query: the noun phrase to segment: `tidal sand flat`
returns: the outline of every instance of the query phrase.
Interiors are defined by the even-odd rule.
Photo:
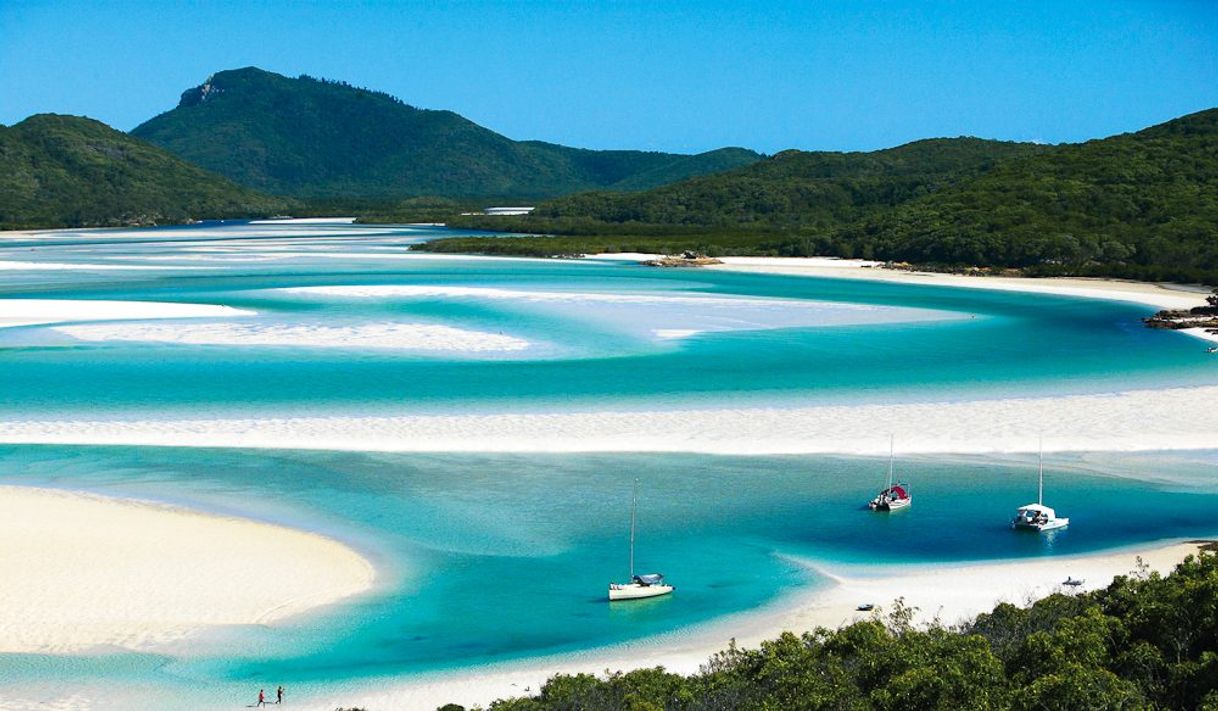
[[[1137,451],[1210,449],[1218,432],[1218,410],[1201,404],[1218,401],[1218,386],[1205,386],[1084,395],[882,404],[647,410],[612,409],[545,413],[518,412],[450,415],[212,418],[0,420],[0,443],[128,445],[411,452],[693,452],[735,455],[821,453],[880,455],[888,450],[883,432],[894,435],[905,453],[989,453],[1046,451]]]
[[[99,648],[143,650],[186,636],[203,628],[227,625],[266,625],[369,590],[375,577],[371,564],[356,551],[322,536],[244,519],[203,514],[162,504],[50,489],[0,485],[0,653],[76,654]]]
[[[142,319],[175,319],[250,316],[251,312],[220,305],[177,303],[163,303],[142,301],[25,299],[0,299],[0,328],[50,324],[74,321],[87,321],[91,322]]]
[[[297,325],[269,325],[216,323],[196,324],[152,324],[86,324],[54,327],[54,331],[82,341],[101,342],[122,341],[208,345],[273,346],[358,349],[386,349],[431,352],[508,352],[525,350],[529,345],[526,340],[498,334],[473,331],[432,324],[413,323],[366,324],[350,326],[332,326],[321,324]]]

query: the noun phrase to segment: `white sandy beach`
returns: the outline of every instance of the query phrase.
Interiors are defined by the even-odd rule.
[[[845,278],[983,289],[1052,294],[1140,303],[1160,309],[1184,309],[1204,304],[1204,297],[1212,291],[1201,285],[1163,284],[1110,279],[1070,278],[979,277],[954,274],[911,271],[882,268],[882,262],[817,257],[802,258],[724,257],[721,264],[704,267],[710,269],[831,278]]]
[[[245,519],[208,515],[159,504],[64,491],[0,485],[0,653],[73,653],[104,645],[136,650],[175,640],[208,626],[266,624],[366,591],[373,584],[374,570],[367,560],[344,545],[318,535]]]
[[[1166,573],[1198,547],[1194,543],[1170,542],[1102,554],[987,563],[886,568],[881,576],[867,568],[826,569],[810,561],[798,561],[832,580],[830,586],[794,594],[760,610],[737,615],[691,630],[633,642],[628,647],[615,647],[436,676],[375,691],[358,688],[316,699],[302,699],[303,708],[328,711],[339,706],[362,706],[374,711],[393,709],[433,709],[445,703],[486,704],[494,699],[536,693],[545,680],[557,673],[603,674],[606,670],[626,670],[659,666],[683,674],[695,673],[712,654],[726,648],[733,638],[743,647],[753,647],[786,631],[801,633],[821,626],[833,628],[876,615],[882,616],[896,598],[917,609],[915,621],[923,625],[937,618],[944,624],[957,624],[1006,601],[1021,605],[1055,592],[1071,593],[1105,587],[1116,576],[1135,572],[1140,557],[1146,569]],[[858,612],[855,608],[866,601],[880,607],[875,613]],[[1086,581],[1077,588],[1061,585],[1068,576]]]

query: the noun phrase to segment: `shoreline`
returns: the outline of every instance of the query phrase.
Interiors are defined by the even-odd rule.
[[[1164,282],[1150,282],[1098,277],[1040,277],[981,276],[884,268],[884,262],[830,257],[735,257],[718,257],[720,263],[691,267],[722,271],[913,284],[1054,295],[1125,302],[1153,307],[1157,310],[1183,310],[1206,305],[1205,297],[1214,292],[1208,285]],[[645,253],[604,253],[591,255],[586,258],[612,261],[644,262],[665,256]],[[1207,333],[1203,328],[1175,329],[1187,335],[1212,343],[1218,343],[1218,334]]]
[[[1206,285],[1140,281],[1095,277],[1040,277],[980,276],[884,268],[881,262],[820,257],[797,258],[723,257],[720,265],[710,265],[704,268],[727,271],[745,271],[777,274],[934,284],[970,288],[1039,293],[1125,301],[1163,308],[1202,305],[1206,295],[1213,293]]]
[[[1201,284],[1182,284],[1085,277],[1041,277],[978,276],[884,268],[881,262],[817,257],[799,258],[722,257],[722,264],[703,267],[714,270],[762,273],[768,274],[892,282],[1058,295],[1136,303],[1161,309],[1183,309],[1205,305],[1205,297],[1212,293],[1211,288]]]
[[[236,625],[266,625],[334,603],[372,589],[377,572],[366,558],[338,541],[313,533],[245,518],[217,515],[140,499],[117,498],[79,491],[5,484],[0,486],[0,590],[0,654],[82,654],[102,647],[144,651],[184,639],[206,628]]]
[[[392,688],[366,693],[355,690],[329,693],[304,703],[304,708],[326,711],[338,707],[429,709],[451,702],[464,705],[487,704],[496,699],[535,693],[554,674],[596,674],[660,666],[673,673],[694,674],[714,654],[727,648],[733,639],[740,647],[753,648],[787,630],[799,634],[821,626],[832,629],[877,615],[880,620],[897,597],[917,609],[916,624],[927,624],[937,617],[947,626],[989,611],[1002,601],[1021,605],[1054,592],[1071,592],[1061,584],[1068,576],[1086,580],[1078,589],[1085,592],[1107,586],[1115,576],[1133,573],[1140,557],[1150,571],[1165,573],[1199,548],[1200,542],[1171,540],[1082,555],[950,564],[914,564],[884,568],[865,566],[829,566],[809,559],[789,559],[830,581],[829,585],[793,591],[761,609],[744,612],[657,637],[588,650],[492,664],[479,668],[432,673],[408,682],[390,682]],[[858,612],[855,607],[866,601],[878,607],[875,613]],[[368,685],[384,688],[376,679]]]

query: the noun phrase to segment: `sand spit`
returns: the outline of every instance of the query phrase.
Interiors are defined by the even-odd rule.
[[[57,490],[0,485],[0,653],[76,653],[103,645],[137,650],[178,639],[207,626],[267,624],[370,589],[375,573],[367,560],[344,545],[315,534],[244,519],[208,515],[166,505]]]

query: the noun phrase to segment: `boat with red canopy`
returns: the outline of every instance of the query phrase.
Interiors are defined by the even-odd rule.
[[[890,512],[906,508],[911,505],[912,501],[908,485],[901,483],[894,483],[894,449],[893,438],[890,436],[890,457],[886,487],[867,505],[872,511],[883,512]]]

